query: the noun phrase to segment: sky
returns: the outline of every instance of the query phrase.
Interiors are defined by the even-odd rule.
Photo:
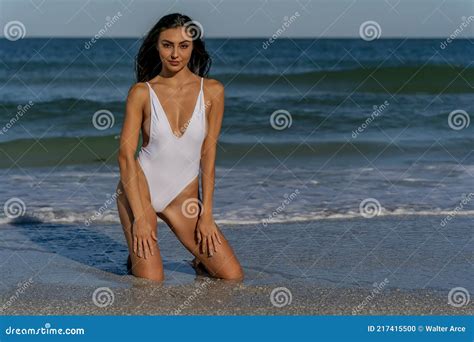
[[[368,22],[377,24],[381,38],[407,37],[411,38],[448,37],[458,30],[457,38],[474,38],[474,6],[474,0],[285,0],[188,0],[178,1],[156,0],[0,0],[0,37],[5,37],[5,33],[12,23],[21,23],[25,37],[91,37],[107,26],[105,37],[141,37],[164,15],[176,12],[184,13],[201,24],[206,37],[270,37],[283,27],[278,36],[296,38],[303,37],[333,38],[340,37],[359,37],[361,26]]]

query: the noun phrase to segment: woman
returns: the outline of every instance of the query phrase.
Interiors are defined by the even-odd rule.
[[[157,241],[157,216],[167,223],[179,240],[195,257],[193,264],[197,271],[203,270],[213,277],[231,280],[243,280],[243,271],[232,249],[213,219],[213,201],[216,148],[224,111],[224,87],[218,80],[204,79],[209,70],[211,61],[201,38],[199,27],[187,16],[175,13],[162,17],[148,34],[139,51],[136,63],[137,83],[131,87],[127,97],[125,118],[122,129],[118,159],[120,168],[120,181],[117,188],[117,206],[130,253],[127,264],[130,271],[135,276],[160,281],[164,279],[163,265]],[[141,129],[143,141],[137,161],[135,155]],[[201,171],[202,201],[199,192],[199,171]]]

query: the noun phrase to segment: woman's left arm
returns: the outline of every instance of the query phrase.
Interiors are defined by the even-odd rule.
[[[224,111],[224,87],[220,81],[210,79],[206,83],[207,94],[210,94],[209,99],[205,107],[210,107],[208,118],[207,134],[202,145],[200,165],[201,169],[202,191],[202,211],[199,218],[196,232],[198,244],[200,244],[203,253],[208,253],[209,257],[213,255],[213,251],[217,253],[217,248],[221,241],[218,230],[213,218],[213,200],[215,180],[215,164],[217,145],[222,123]]]

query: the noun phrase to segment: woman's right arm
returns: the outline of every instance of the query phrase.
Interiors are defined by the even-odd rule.
[[[140,258],[142,254],[147,257],[149,253],[153,254],[152,250],[150,237],[156,241],[156,227],[152,227],[146,219],[144,207],[139,189],[137,160],[135,158],[135,154],[138,144],[143,117],[144,106],[148,97],[147,87],[142,83],[137,83],[131,87],[128,93],[126,104],[124,121],[120,138],[120,144],[118,156],[118,160],[120,171],[120,177],[129,203],[133,214],[134,219],[132,236],[133,240],[134,251]]]
[[[142,216],[144,213],[139,192],[138,174],[136,165],[135,154],[137,148],[143,116],[143,106],[144,102],[142,98],[143,92],[139,84],[135,84],[130,88],[126,102],[125,115],[120,138],[120,144],[118,156],[118,160],[121,180],[125,190],[127,198],[135,218]]]

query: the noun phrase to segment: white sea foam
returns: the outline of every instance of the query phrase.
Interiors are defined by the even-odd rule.
[[[79,224],[85,226],[85,221],[92,216],[96,212],[88,211],[79,213],[63,212],[57,212],[46,208],[42,208],[33,213],[17,219],[12,219],[5,217],[0,218],[0,224],[7,224],[13,221],[52,223]],[[345,212],[317,212],[299,213],[291,215],[289,214],[273,217],[270,223],[293,223],[322,220],[363,218],[357,210],[349,210]],[[402,208],[397,208],[393,210],[388,210],[383,208],[378,216],[382,217],[399,216],[446,216],[454,213],[452,210],[441,209],[425,210],[421,210]],[[246,216],[234,212],[230,215],[220,214],[215,216],[216,223],[220,225],[261,225],[266,216],[249,218],[241,218]],[[119,217],[117,211],[108,210],[95,220],[92,226],[96,226],[102,224],[120,224]],[[465,210],[456,212],[456,216],[474,216],[474,210]],[[161,222],[161,219],[157,219]]]

